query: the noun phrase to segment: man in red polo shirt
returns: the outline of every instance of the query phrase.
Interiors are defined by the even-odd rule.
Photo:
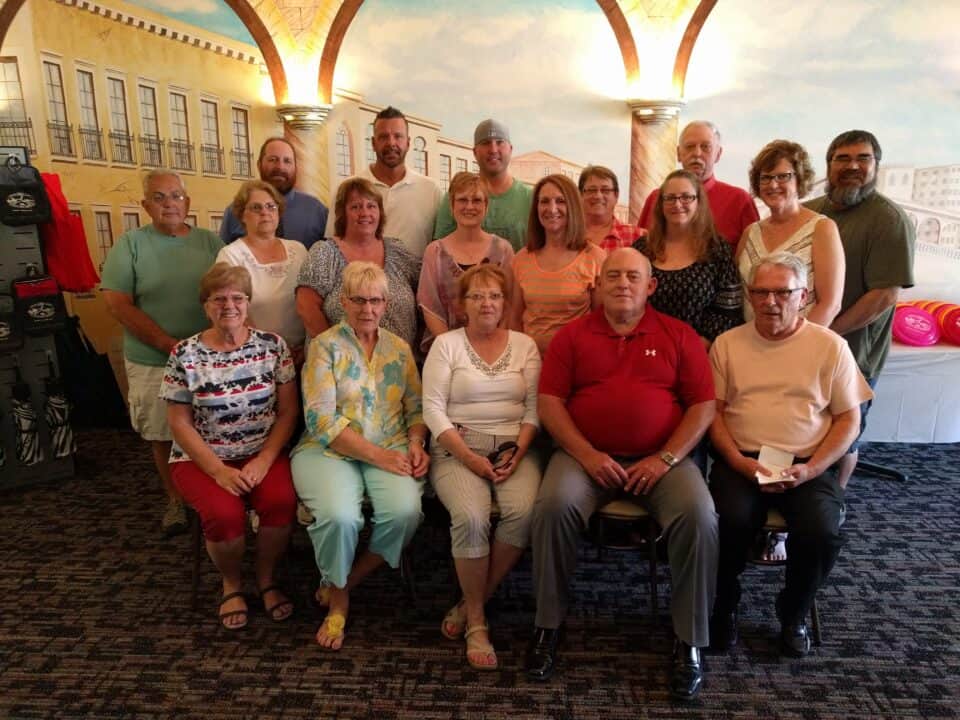
[[[670,693],[677,699],[688,700],[696,696],[703,680],[699,649],[709,644],[708,620],[713,603],[718,549],[717,516],[707,487],[695,464],[687,456],[707,430],[716,412],[711,369],[702,343],[689,325],[656,311],[645,302],[656,286],[648,259],[631,247],[611,251],[600,273],[601,308],[562,327],[547,349],[540,380],[538,409],[541,420],[559,446],[548,464],[533,512],[532,533],[534,584],[537,596],[536,630],[527,655],[526,673],[533,680],[547,680],[555,667],[557,633],[567,611],[570,580],[575,570],[578,541],[594,510],[619,496],[630,494],[646,506],[664,529],[673,581],[672,616],[677,637]]]
[[[745,228],[759,219],[757,208],[748,192],[741,188],[721,182],[714,177],[714,168],[722,153],[720,133],[712,123],[705,121],[695,121],[688,124],[681,133],[677,150],[677,158],[683,169],[693,173],[701,180],[707,195],[715,226],[720,235],[735,248]],[[647,196],[637,225],[648,230],[652,227],[652,214],[659,190],[654,190]]]

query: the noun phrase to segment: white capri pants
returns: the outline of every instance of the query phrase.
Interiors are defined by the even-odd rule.
[[[490,517],[493,495],[499,505],[500,516],[495,535],[496,540],[523,549],[529,544],[532,511],[541,481],[540,467],[531,447],[508,479],[500,483],[494,483],[473,473],[434,440],[431,453],[430,479],[439,498],[451,515],[451,535],[452,555],[456,558],[479,558],[487,556],[490,550]],[[463,429],[460,433],[469,449],[486,457],[505,442],[516,442],[517,436],[485,434]]]

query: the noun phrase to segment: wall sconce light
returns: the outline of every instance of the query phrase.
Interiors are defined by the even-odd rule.
[[[328,104],[310,105],[283,104],[276,107],[277,118],[294,129],[316,129],[323,125],[332,109],[332,105]]]
[[[666,123],[678,115],[685,104],[682,100],[648,100],[632,99],[627,102],[634,115],[644,124],[651,124]]]

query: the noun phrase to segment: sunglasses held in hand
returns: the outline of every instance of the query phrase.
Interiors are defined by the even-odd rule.
[[[519,449],[517,443],[512,441],[509,441],[502,444],[495,450],[487,455],[487,458],[491,463],[494,469],[501,469],[506,466],[513,460]]]

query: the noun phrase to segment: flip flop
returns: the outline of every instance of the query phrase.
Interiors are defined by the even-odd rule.
[[[266,614],[275,622],[282,622],[288,620],[293,614],[294,603],[279,585],[273,584],[260,590],[260,597],[263,603]],[[265,595],[270,592],[277,592],[286,598],[269,607],[266,606],[266,602]]]
[[[446,638],[452,640],[458,640],[464,635],[467,621],[465,611],[464,601],[461,599],[458,603],[451,608],[445,615],[441,624],[441,634]]]
[[[218,616],[222,626],[226,629],[232,631],[239,630],[247,626],[249,615],[249,608],[242,610],[220,612]],[[226,595],[222,597],[219,605],[221,609],[225,603],[240,596],[246,603],[246,599],[243,592],[238,591]],[[244,622],[237,624],[227,624],[226,620],[233,617],[242,617]]]
[[[489,642],[485,643],[481,643],[471,640],[471,636],[478,632],[490,630],[488,624],[483,624],[470,627],[465,632],[464,636],[466,640],[466,658],[468,663],[473,669],[481,671],[488,671],[497,670],[499,665],[497,656],[493,646]],[[481,662],[480,658],[486,659],[486,662]]]
[[[321,645],[324,650],[335,651],[339,651],[342,646],[342,640],[346,623],[346,617],[341,613],[337,612],[333,612],[327,615],[320,627],[317,634],[326,627],[326,636],[332,640],[341,640],[341,644],[334,647]]]

